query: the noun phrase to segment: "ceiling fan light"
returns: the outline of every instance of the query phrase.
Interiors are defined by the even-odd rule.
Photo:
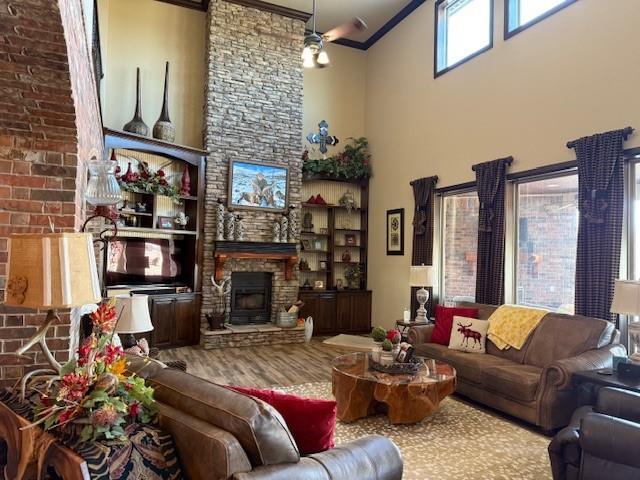
[[[305,61],[309,60],[313,60],[313,56],[314,54],[313,49],[309,46],[305,46],[302,53],[302,60]]]
[[[319,53],[316,61],[317,61],[318,64],[326,66],[331,62],[327,53],[323,48]]]
[[[303,58],[303,67],[306,68],[314,68],[316,65],[316,63],[313,57],[313,53],[310,57]]]

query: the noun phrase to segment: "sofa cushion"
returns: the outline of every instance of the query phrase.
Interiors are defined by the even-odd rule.
[[[322,452],[334,447],[333,437],[336,423],[337,403],[333,400],[306,398],[273,390],[244,387],[230,386],[230,389],[259,398],[275,408],[283,417],[296,442],[301,454],[305,455]]]
[[[588,350],[599,348],[610,343],[615,329],[614,325],[607,321],[584,316],[549,313],[542,320],[536,329],[531,335],[531,340],[528,346],[524,360],[525,364],[534,365],[540,367],[544,367],[556,360],[573,357],[581,354]]]
[[[487,320],[481,320],[459,316],[454,316],[454,321],[449,344],[449,349],[457,350],[472,353],[477,353],[484,354],[486,350],[485,348],[489,323]]]
[[[448,347],[440,344],[432,343],[425,343],[421,344],[414,345],[414,355],[438,360],[445,361],[447,355],[449,350]]]
[[[514,364],[507,360],[489,355],[475,355],[470,353],[453,350],[448,350],[448,354],[442,360],[451,365],[456,369],[458,376],[470,382],[477,384],[481,384],[481,372],[485,369],[492,366],[508,366]]]
[[[474,318],[478,318],[478,309],[470,308],[457,308],[445,307],[440,305],[436,305],[435,314],[435,327],[431,336],[431,342],[448,346],[452,330],[453,320],[453,316],[460,316]]]
[[[481,377],[482,383],[487,390],[491,390],[511,398],[524,402],[530,402],[535,400],[537,390],[542,372],[541,368],[530,365],[513,364],[509,365],[501,365],[489,366],[481,370]]]
[[[278,464],[299,461],[300,455],[295,442],[281,415],[272,407],[262,401],[175,369],[162,368],[154,371],[153,375],[147,377],[147,384],[155,389],[154,397],[159,401],[231,433],[239,442],[247,454],[253,466]]]

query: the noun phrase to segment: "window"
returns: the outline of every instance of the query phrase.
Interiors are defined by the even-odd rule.
[[[572,174],[516,183],[516,223],[515,262],[516,272],[515,283],[517,304],[545,308],[566,313],[573,313],[575,282],[575,269],[579,213],[578,212],[578,178],[576,174]]]
[[[493,24],[492,18],[493,0],[437,0],[436,5],[436,36],[434,73],[436,77],[472,58],[476,55],[491,48],[492,44]]]
[[[442,198],[442,223],[441,258],[443,275],[440,294],[446,305],[461,300],[472,300],[475,296],[478,222],[479,201],[475,191],[447,195]]]
[[[505,0],[506,4],[505,17],[505,38],[508,38],[562,9],[577,0]]]

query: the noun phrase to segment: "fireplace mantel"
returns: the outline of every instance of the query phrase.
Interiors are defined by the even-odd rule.
[[[297,244],[293,243],[222,241],[216,241],[214,253],[215,263],[215,277],[216,281],[222,280],[224,265],[228,259],[234,259],[280,260],[284,262],[285,274],[285,279],[288,281],[293,278],[293,267],[298,262]]]

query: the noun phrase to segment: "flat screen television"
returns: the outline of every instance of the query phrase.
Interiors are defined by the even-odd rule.
[[[172,285],[181,284],[182,276],[181,242],[170,239],[126,238],[119,238],[108,243],[106,263],[106,286],[125,285],[165,284]]]

